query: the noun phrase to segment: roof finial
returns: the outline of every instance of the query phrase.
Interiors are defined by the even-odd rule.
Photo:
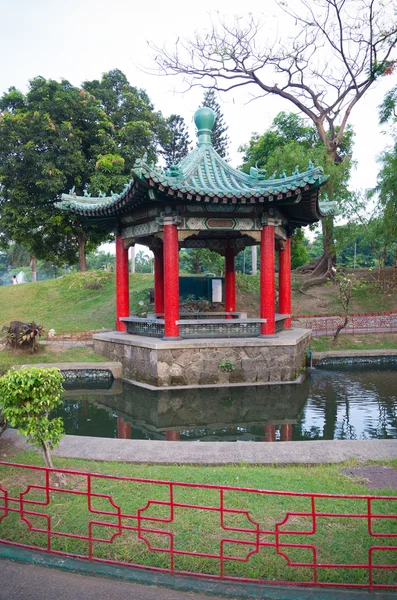
[[[194,116],[194,120],[197,128],[198,142],[199,145],[204,144],[211,144],[211,139],[212,129],[214,125],[216,116],[214,112],[211,108],[203,106],[197,110]]]

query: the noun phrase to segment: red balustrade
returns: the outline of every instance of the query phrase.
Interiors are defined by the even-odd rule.
[[[383,588],[397,589],[397,496],[344,495],[265,490],[231,486],[190,483],[116,476],[0,462],[0,542],[6,545],[38,550],[57,555],[85,559],[98,562],[222,580],[290,585],[357,588],[372,590]],[[336,543],[334,536],[345,535],[341,554],[333,561]],[[60,487],[57,478],[62,473],[66,478],[65,487]],[[274,573],[267,570],[269,564],[276,564]],[[248,571],[249,563],[254,563],[252,571]]]

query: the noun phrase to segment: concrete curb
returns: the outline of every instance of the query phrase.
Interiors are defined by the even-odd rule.
[[[313,358],[316,362],[321,360],[325,358],[339,358],[366,357],[370,357],[397,356],[397,350],[391,349],[377,349],[372,350],[333,350],[322,352],[313,352]]]
[[[175,575],[131,567],[115,566],[69,558],[63,558],[37,551],[31,551],[5,545],[0,543],[0,559],[6,559],[31,564],[60,569],[72,573],[78,573],[90,576],[113,578],[126,580],[133,584],[137,584],[167,588],[179,591],[207,594],[229,598],[246,598],[268,600],[361,600],[365,597],[375,600],[396,600],[396,593],[379,591],[370,593],[366,590],[346,590],[342,588],[332,589],[320,587],[314,588],[292,585],[288,586],[282,585],[243,583],[200,578],[192,576]],[[161,591],[156,589],[156,597],[161,600]],[[133,598],[133,587],[131,593]]]
[[[137,440],[76,436],[66,435],[61,441],[59,447],[53,450],[53,456],[93,460],[123,462],[142,464],[187,464],[214,465],[251,464],[255,465],[294,464],[331,464],[343,462],[353,458],[363,462],[378,460],[389,460],[397,458],[397,440],[349,440],[259,443],[255,442],[236,443],[232,442],[180,442]],[[17,452],[33,448],[14,430],[7,429],[0,439],[11,445]]]

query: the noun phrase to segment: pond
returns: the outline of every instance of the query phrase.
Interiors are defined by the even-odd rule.
[[[55,413],[63,417],[67,434],[89,436],[153,440],[216,441],[269,441],[397,438],[397,364],[388,363],[376,365],[335,365],[313,370],[304,382],[298,385],[280,385],[182,390],[151,391],[117,380],[107,389],[70,389],[64,392],[63,405]]]

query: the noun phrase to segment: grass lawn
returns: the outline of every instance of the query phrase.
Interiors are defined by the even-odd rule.
[[[93,330],[103,328],[113,328],[115,323],[115,274],[101,271],[91,271],[84,273],[72,273],[57,279],[46,280],[17,286],[10,285],[0,286],[0,328],[13,320],[28,322],[33,320],[43,325],[47,330],[53,328],[57,331],[66,330]],[[336,285],[317,286],[304,295],[298,291],[302,281],[295,273],[293,277],[292,304],[294,315],[333,314],[341,312]],[[367,282],[361,291],[352,301],[351,313],[386,311],[397,308],[397,289],[385,294],[374,282]],[[237,310],[246,311],[250,317],[259,316],[259,276],[237,274]],[[153,275],[136,273],[129,276],[130,290],[130,305],[131,313],[154,309],[147,305],[149,289],[153,288]],[[368,272],[363,269],[362,278],[368,277]],[[138,303],[144,302],[144,308]]]
[[[369,494],[365,486],[339,473],[343,467],[354,465],[352,461],[343,465],[293,466],[229,466],[211,467],[189,466],[140,466],[129,464],[55,458],[56,467],[60,468],[129,477],[162,480],[162,484],[91,478],[91,491],[95,494],[107,494],[107,498],[92,496],[92,510],[108,511],[107,515],[89,513],[87,506],[87,482],[84,475],[69,474],[64,492],[54,486],[48,506],[25,504],[27,510],[51,515],[52,530],[87,536],[89,520],[96,520],[92,533],[102,540],[109,540],[117,531],[116,505],[121,507],[121,524],[132,528],[114,537],[112,544],[95,540],[92,549],[94,557],[142,565],[170,568],[170,556],[167,552],[148,550],[148,544],[157,549],[169,549],[171,541],[166,532],[174,533],[175,570],[219,574],[220,560],[213,556],[219,554],[220,540],[225,537],[224,554],[240,560],[224,560],[225,575],[277,581],[312,581],[313,569],[306,566],[288,566],[286,559],[271,546],[263,546],[246,561],[247,554],[255,548],[257,523],[260,543],[275,543],[274,527],[279,522],[280,542],[284,544],[305,544],[305,549],[288,546],[281,549],[293,562],[310,563],[313,559],[312,544],[317,547],[317,563],[347,564],[367,564],[369,546],[395,546],[395,538],[370,537],[368,533],[367,502],[362,499],[341,499],[319,498],[315,501],[316,512],[338,514],[330,517],[316,517],[316,534],[305,535],[312,527],[312,517],[291,514],[286,523],[282,524],[287,512],[311,512],[311,498],[224,491],[223,507],[243,512],[224,512],[224,530],[221,526],[219,510],[206,510],[202,507],[220,508],[220,490],[173,486],[174,502],[183,505],[190,504],[200,508],[175,507],[172,519],[169,504],[170,486],[165,482],[173,481],[245,487],[257,489],[336,494]],[[0,538],[38,546],[46,546],[46,533],[29,531],[27,524],[21,521],[18,513],[10,514],[0,522]],[[44,484],[43,474],[0,466],[1,485],[14,499],[30,485]],[[366,569],[329,569],[318,567],[319,582],[369,583]],[[84,555],[88,553],[88,540],[51,535],[52,550]],[[389,569],[374,569],[374,583],[397,585],[397,572]],[[377,533],[397,533],[395,519],[372,520],[373,531]],[[386,499],[373,502],[373,511],[377,514],[396,514],[396,501]],[[41,457],[33,452],[24,452],[11,459],[17,463],[43,465]],[[373,564],[395,564],[395,552],[378,552],[373,555]],[[31,488],[24,500],[45,501],[44,492]],[[141,509],[141,527],[153,530],[140,532],[147,542],[137,537],[137,509]],[[33,527],[46,528],[44,517],[29,515]],[[361,519],[345,519],[347,512],[363,515]],[[207,556],[190,556],[178,552],[202,552]],[[240,540],[249,541],[250,545],[236,544]],[[391,495],[391,490],[383,490],[382,496]],[[148,500],[158,500],[160,504],[148,504]],[[397,468],[397,461],[391,461],[388,465]],[[379,491],[370,495],[382,495]]]
[[[113,328],[115,323],[115,274],[101,271],[90,271],[86,273],[73,273],[58,279],[42,281],[15,286],[1,286],[0,291],[0,304],[1,308],[0,327],[14,320],[29,322],[33,320],[43,325],[47,330],[53,328],[57,331],[62,330],[93,330],[102,328]],[[139,309],[139,301],[147,302],[148,297],[148,291],[153,285],[153,275],[139,274],[130,275],[130,293],[131,313]]]
[[[39,351],[33,353],[7,349],[0,349],[0,373],[12,366],[24,364],[32,364],[68,362],[106,362],[106,358],[94,352],[93,348],[87,347],[50,346],[44,345],[40,345]]]
[[[341,334],[337,339],[335,343],[332,336],[322,336],[313,338],[311,343],[312,345],[313,351],[322,352],[336,350],[359,350],[388,349],[397,349],[397,333],[373,333],[371,334]]]

